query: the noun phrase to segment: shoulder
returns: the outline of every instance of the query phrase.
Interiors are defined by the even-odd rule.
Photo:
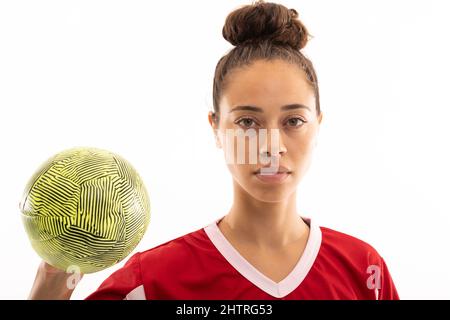
[[[174,275],[179,275],[181,271],[186,270],[192,260],[190,243],[202,240],[202,228],[166,242],[144,251],[136,253],[130,257],[123,267],[117,270],[106,279],[97,290],[85,299],[133,299],[145,297],[151,297],[153,294],[150,288],[153,288],[152,284],[158,283],[158,281],[169,282]]]
[[[360,296],[377,299],[398,299],[398,294],[384,259],[372,245],[365,241],[359,238],[349,234],[326,227],[320,226],[322,238],[320,249],[316,265],[319,270],[331,270],[331,276],[338,276],[341,282],[348,283],[355,283],[354,291],[362,293]]]
[[[142,266],[148,266],[154,263],[153,262],[157,263],[158,267],[164,269],[179,266],[188,259],[192,259],[194,252],[206,246],[206,235],[202,227],[201,228],[170,240],[144,251],[139,252],[139,260]]]
[[[371,264],[380,262],[382,258],[378,251],[369,243],[359,238],[349,234],[326,227],[321,226],[322,240],[322,248],[326,254],[327,253],[337,255],[342,255],[348,258]]]

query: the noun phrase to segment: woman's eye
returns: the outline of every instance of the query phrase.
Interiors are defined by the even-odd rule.
[[[306,121],[302,120],[304,119],[298,118],[292,118],[287,121],[287,124],[292,127],[299,127],[303,125]]]
[[[240,124],[246,128],[250,128],[255,121],[253,119],[249,118],[242,118],[235,123]]]
[[[245,128],[250,128],[255,126],[256,125],[257,125],[256,121],[250,118],[242,118],[235,122],[235,123],[240,125]],[[294,128],[298,128],[302,126],[302,125],[307,122],[305,121],[301,118],[295,117],[296,118],[291,118],[286,122],[289,127]]]

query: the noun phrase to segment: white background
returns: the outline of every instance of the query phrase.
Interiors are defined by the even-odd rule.
[[[141,251],[202,227],[226,213],[232,202],[231,179],[220,149],[216,149],[206,114],[212,108],[211,88],[215,64],[232,46],[222,38],[221,31],[226,16],[231,10],[250,1],[15,1],[0,1],[0,192],[1,210],[0,237],[0,299],[22,299],[27,297],[40,259],[32,249],[21,223],[18,205],[25,184],[39,164],[55,153],[74,146],[94,146],[119,153],[134,165],[145,181],[152,201],[152,218],[148,231],[135,251]],[[450,65],[448,1],[311,1],[286,1],[282,4],[297,10],[313,37],[303,52],[314,62],[318,75],[324,116],[313,164],[298,192],[299,210],[316,219],[323,225],[355,236],[371,244],[385,258],[402,299],[450,299],[450,249],[449,163],[450,113],[449,83]],[[72,297],[82,300],[123,263],[84,278]]]

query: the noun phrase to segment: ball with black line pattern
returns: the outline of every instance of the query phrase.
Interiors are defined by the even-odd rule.
[[[41,258],[53,266],[63,270],[76,267],[81,273],[93,273],[109,267],[119,262],[129,255],[141,240],[150,221],[150,203],[147,191],[140,176],[130,163],[120,156],[108,151],[95,148],[78,147],[60,152],[43,163],[30,179],[25,189],[20,206],[24,226],[32,246]]]

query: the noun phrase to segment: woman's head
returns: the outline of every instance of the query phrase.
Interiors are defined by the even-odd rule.
[[[292,194],[308,168],[322,116],[320,109],[317,78],[311,62],[300,51],[308,41],[308,31],[299,20],[297,12],[282,5],[257,1],[256,3],[239,8],[229,14],[223,28],[223,37],[236,47],[220,59],[216,67],[213,88],[213,100],[214,112],[209,113],[209,121],[215,132],[218,146],[224,148],[229,169],[237,186],[257,199],[267,202],[281,201]],[[255,174],[257,170],[267,166],[273,167],[274,162],[278,171],[287,170],[291,173],[284,174],[282,182],[268,182],[266,177]],[[252,158],[252,151],[256,152],[256,163]],[[240,149],[240,142],[244,142],[244,148]],[[240,155],[246,159],[243,163]],[[270,159],[271,163],[263,162]]]

